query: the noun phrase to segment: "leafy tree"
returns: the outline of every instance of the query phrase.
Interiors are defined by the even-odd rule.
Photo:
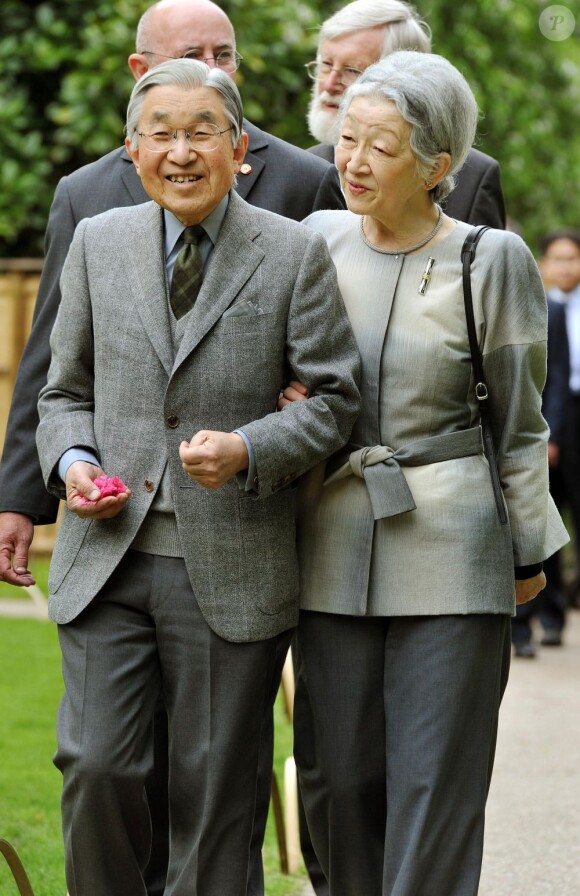
[[[0,256],[41,255],[43,234],[53,192],[60,177],[112,149],[122,141],[125,107],[133,82],[125,61],[133,48],[137,21],[151,0],[3,0],[0,42]],[[575,138],[575,115],[580,95],[580,49],[574,36],[559,44],[544,38],[537,21],[548,0],[485,0],[463,5],[451,0],[425,0],[418,4],[433,30],[435,50],[457,64],[472,85],[482,109],[479,148],[497,157],[501,164],[509,211],[531,244],[546,227],[578,223],[576,194],[580,180],[580,149]],[[310,144],[305,115],[311,89],[303,64],[314,57],[318,24],[343,4],[333,0],[222,0],[222,5],[234,23],[243,60],[238,76],[247,116],[257,124],[302,147]]]
[[[539,236],[551,227],[580,225],[580,217],[576,195],[580,181],[580,150],[577,138],[577,111],[580,100],[580,48],[577,40],[579,20],[576,35],[561,43],[548,40],[539,29],[539,15],[550,3],[537,0],[480,0],[476,3],[462,4],[442,0],[430,4],[427,18],[433,33],[433,49],[453,62],[463,73],[474,90],[482,111],[478,147],[500,161],[509,214],[533,249]]]

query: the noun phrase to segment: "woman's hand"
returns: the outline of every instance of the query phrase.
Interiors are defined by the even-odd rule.
[[[534,576],[526,579],[518,579],[515,581],[516,591],[516,604],[518,605],[526,603],[533,599],[545,588],[546,582],[546,577],[543,571]]]
[[[291,381],[281,394],[277,404],[277,410],[280,411],[286,406],[297,400],[302,400],[309,397],[309,393],[305,386],[298,381]]]

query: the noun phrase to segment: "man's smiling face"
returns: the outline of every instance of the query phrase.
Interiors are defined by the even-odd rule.
[[[195,122],[210,122],[226,132],[219,137],[217,149],[207,152],[195,152],[186,141],[182,130],[174,146],[166,152],[154,152],[147,148],[143,139],[139,138],[136,148],[132,148],[130,138],[126,140],[127,149],[135,164],[147,194],[162,207],[172,212],[180,221],[188,226],[200,223],[213,211],[231,188],[246,153],[247,138],[243,135],[236,147],[232,145],[230,123],[225,115],[223,99],[215,89],[208,87],[186,90],[176,86],[155,86],[146,93],[137,130],[148,135],[161,125],[172,130],[189,129]]]

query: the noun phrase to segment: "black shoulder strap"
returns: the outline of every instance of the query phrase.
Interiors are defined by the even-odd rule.
[[[487,400],[487,391],[484,378],[481,354],[477,339],[474,317],[471,284],[471,265],[474,259],[477,245],[483,234],[489,227],[485,225],[472,228],[467,236],[463,245],[461,254],[463,273],[463,290],[465,310],[472,363],[475,378],[478,401]],[[481,395],[477,391],[481,391]]]
[[[479,405],[484,452],[489,464],[492,486],[499,518],[502,524],[507,523],[507,515],[497,465],[490,422],[488,417],[489,407],[489,395],[484,375],[482,357],[477,338],[474,317],[471,283],[471,267],[475,254],[477,245],[482,235],[490,227],[483,225],[472,228],[465,240],[461,251],[464,304],[471,357],[475,383],[475,393]]]

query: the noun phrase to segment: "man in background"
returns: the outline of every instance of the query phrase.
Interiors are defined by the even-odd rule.
[[[548,299],[560,304],[564,310],[569,356],[569,373],[567,403],[567,411],[561,435],[557,465],[551,467],[551,489],[558,508],[569,508],[573,531],[573,542],[575,553],[575,565],[571,582],[568,587],[569,605],[580,608],[580,230],[576,228],[562,228],[547,233],[540,241],[540,256],[539,265],[546,288]]]
[[[320,142],[309,151],[330,162],[334,162],[334,148],[338,139],[338,110],[342,96],[346,90],[368,66],[397,50],[413,50],[431,53],[430,31],[413,7],[401,0],[355,0],[342,8],[321,25],[316,60],[307,64],[308,73],[314,82],[308,116],[308,123],[311,134]],[[452,217],[475,225],[484,224],[501,229],[505,229],[506,217],[498,163],[488,155],[472,148],[465,164],[457,176],[455,188],[443,204],[444,211]]]

